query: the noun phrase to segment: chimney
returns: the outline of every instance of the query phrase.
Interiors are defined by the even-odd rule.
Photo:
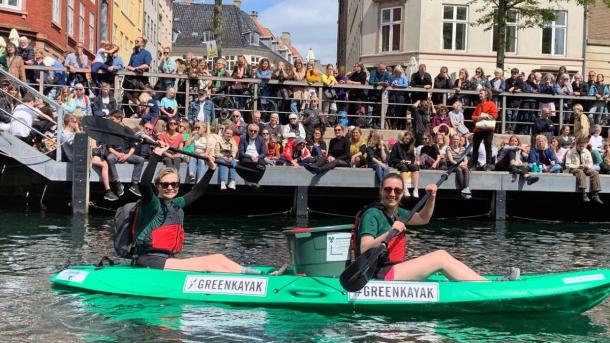
[[[282,34],[281,38],[284,43],[289,47],[291,47],[292,46],[291,41],[291,33],[289,32],[282,32]]]
[[[258,16],[258,12],[256,11],[251,11],[250,13],[250,17],[254,19],[256,19]]]
[[[234,0],[233,2],[236,7],[240,9],[241,7],[241,0]]]
[[[183,4],[192,4],[192,0],[180,0],[180,3]]]

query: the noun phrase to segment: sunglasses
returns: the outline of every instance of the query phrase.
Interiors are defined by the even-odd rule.
[[[340,129],[335,129],[334,132],[342,132],[342,130]]]
[[[154,129],[150,127],[149,127],[145,127],[144,129],[148,131],[150,131]]]
[[[159,183],[161,187],[161,188],[166,189],[170,187],[170,186],[174,189],[180,188],[179,187],[179,182],[161,182]]]
[[[385,187],[384,186],[383,191],[386,195],[388,195],[392,194],[393,191],[395,195],[400,195],[403,193],[403,189],[401,188]]]
[[[259,131],[257,130],[247,130],[251,133],[256,133]]]
[[[263,132],[262,135],[269,135],[269,133],[267,132]]]
[[[202,127],[198,126],[194,126],[196,127],[193,127],[193,129],[199,129]]]
[[[171,122],[167,125],[174,126],[178,124],[175,122]]]

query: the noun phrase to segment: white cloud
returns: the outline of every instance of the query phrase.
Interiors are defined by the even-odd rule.
[[[290,32],[293,46],[297,48],[301,54],[305,57],[309,48],[313,49],[316,59],[319,59],[323,64],[336,62],[337,37],[338,1],[320,0],[309,0],[306,2],[291,0],[281,0],[259,13],[259,18],[260,22],[271,30],[275,36],[280,36],[282,32]]]

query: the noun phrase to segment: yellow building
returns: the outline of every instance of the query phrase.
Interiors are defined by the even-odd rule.
[[[136,38],[143,35],[142,25],[144,14],[143,0],[113,0],[113,9],[112,13],[113,19],[113,30],[112,32],[113,42],[120,47],[119,54],[127,66],[134,44]]]

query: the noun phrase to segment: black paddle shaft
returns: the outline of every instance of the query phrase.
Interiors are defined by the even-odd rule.
[[[378,246],[366,251],[355,259],[344,271],[340,277],[340,282],[343,288],[350,292],[356,292],[362,289],[375,274],[377,269],[379,259],[387,250],[387,245],[390,240],[401,232],[395,229],[391,229],[384,241]],[[472,148],[472,143],[465,150],[456,163],[445,172],[436,183],[437,187],[444,183],[448,178],[459,166],[464,160]],[[398,218],[397,220],[402,222],[406,225],[410,221],[414,214],[418,212],[425,204],[431,195],[427,192],[411,210],[407,218]]]

